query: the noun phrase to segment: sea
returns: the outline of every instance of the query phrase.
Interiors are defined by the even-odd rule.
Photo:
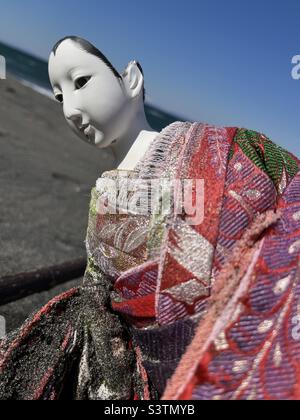
[[[54,99],[48,75],[48,63],[45,61],[26,52],[8,45],[0,42],[0,56],[5,57],[6,63],[6,73],[16,79],[23,84],[40,93],[52,99]],[[145,109],[146,115],[150,125],[157,131],[161,131],[165,127],[175,121],[182,121],[183,119],[160,109],[152,105],[146,104]]]

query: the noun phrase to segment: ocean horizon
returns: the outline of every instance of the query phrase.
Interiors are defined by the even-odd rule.
[[[6,61],[6,71],[8,75],[14,78],[24,85],[55,101],[48,75],[48,62],[31,54],[9,45],[0,41],[0,56],[4,57]],[[176,121],[185,121],[187,120],[162,110],[156,106],[148,103],[146,103],[145,108],[146,115],[150,125],[157,131],[161,131],[163,128]]]

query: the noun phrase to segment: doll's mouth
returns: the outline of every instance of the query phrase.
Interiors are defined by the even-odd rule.
[[[88,137],[91,133],[91,126],[89,125],[83,130],[85,131],[83,131],[86,136]]]
[[[92,134],[93,136],[94,131],[93,127],[91,125],[87,125],[80,129],[80,131],[85,135],[86,139],[91,140]]]
[[[80,126],[77,126],[77,128],[81,133],[85,134],[85,135],[87,138],[91,127],[90,124],[84,124]]]
[[[85,128],[84,132],[83,132],[86,138],[89,143],[94,144],[95,138],[95,130],[90,124],[89,126]]]

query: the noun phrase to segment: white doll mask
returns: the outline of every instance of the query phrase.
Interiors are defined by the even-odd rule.
[[[100,58],[85,51],[72,40],[68,39],[60,44],[55,53],[51,53],[49,60],[49,76],[55,97],[63,104],[63,111],[66,119],[72,130],[82,139],[100,148],[108,147],[126,131],[134,117],[135,107],[131,105],[131,101],[136,95],[135,91],[128,90],[122,80],[118,79],[112,71]]]

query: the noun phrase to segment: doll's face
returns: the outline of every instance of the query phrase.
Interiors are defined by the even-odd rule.
[[[63,111],[66,119],[72,130],[82,139],[101,148],[108,147],[123,134],[124,128],[128,126],[130,119],[130,100],[122,83],[101,59],[83,50],[74,42],[68,39],[62,42],[55,54],[52,52],[49,59],[49,76],[55,97],[63,104]]]

